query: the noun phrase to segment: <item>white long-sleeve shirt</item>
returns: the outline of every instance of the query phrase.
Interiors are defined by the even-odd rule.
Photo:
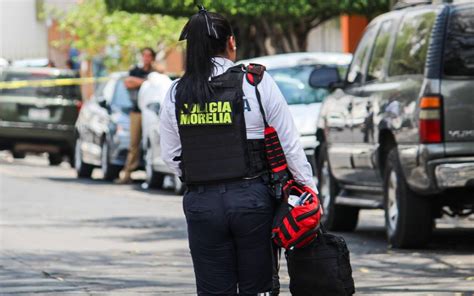
[[[311,166],[307,159],[299,139],[299,134],[297,131],[286,101],[274,80],[266,71],[262,80],[258,85],[258,88],[268,124],[276,129],[288,163],[289,169],[296,181],[301,184],[306,185],[316,190],[315,183],[312,174]],[[180,176],[179,161],[172,160],[181,155],[181,145],[175,109],[175,89],[174,84],[168,92],[163,103],[160,116],[160,138],[162,158],[167,165]],[[244,114],[246,126],[247,139],[264,139],[264,125],[262,115],[260,111],[255,91],[255,87],[243,79],[244,105]],[[219,57],[214,58],[215,67],[212,76],[216,76],[221,74],[234,65],[232,61]]]

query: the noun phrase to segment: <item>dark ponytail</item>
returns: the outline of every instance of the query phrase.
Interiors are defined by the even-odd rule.
[[[225,53],[227,45],[228,38],[233,35],[232,28],[229,22],[222,16],[218,14],[205,11],[203,8],[198,13],[192,16],[184,28],[180,39],[187,39],[185,72],[183,76],[178,82],[176,86],[176,98],[179,108],[186,104],[198,104],[203,105],[207,100],[212,98],[213,91],[209,83],[209,78],[212,74],[215,66],[212,59],[220,54]]]

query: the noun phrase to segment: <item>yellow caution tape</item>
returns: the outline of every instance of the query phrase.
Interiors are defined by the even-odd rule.
[[[84,78],[66,78],[43,80],[27,80],[5,81],[0,81],[0,89],[15,89],[27,87],[52,87],[57,86],[78,85],[87,84],[107,81],[110,78],[106,77],[95,78],[93,77],[88,77]]]

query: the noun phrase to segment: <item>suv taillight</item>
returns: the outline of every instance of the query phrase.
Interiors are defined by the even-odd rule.
[[[440,96],[426,96],[421,98],[420,102],[419,125],[419,134],[421,143],[438,143],[442,142],[442,125],[441,118],[442,104],[442,100]]]

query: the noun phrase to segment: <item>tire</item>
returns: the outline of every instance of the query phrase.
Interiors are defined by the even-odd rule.
[[[160,188],[162,187],[165,175],[158,172],[154,171],[153,166],[153,151],[149,143],[147,149],[145,152],[145,164],[146,180],[146,184],[147,182],[149,188]]]
[[[14,159],[24,159],[26,157],[26,153],[24,152],[15,151],[11,151],[11,153]]]
[[[334,204],[340,190],[337,181],[331,173],[330,166],[327,154],[327,148],[325,143],[322,142],[318,159],[318,167],[317,171],[318,177],[318,189],[320,193],[320,198],[324,213],[321,221],[327,229],[335,231],[353,231],[357,225],[359,212],[359,208]]]
[[[91,165],[83,162],[82,158],[81,141],[79,137],[76,140],[74,151],[74,167],[76,171],[78,179],[79,178],[91,178],[92,173],[94,167]]]
[[[50,153],[48,156],[50,166],[57,166],[61,164],[63,159],[63,156],[61,154],[55,153]]]
[[[415,248],[424,246],[429,242],[434,225],[434,221],[429,200],[416,194],[409,188],[404,176],[398,156],[397,148],[393,148],[389,153],[387,157],[384,178],[384,200],[385,218],[387,238],[390,245],[395,248]]]
[[[67,155],[67,160],[71,167],[72,168],[74,168],[75,158],[75,148],[73,145],[73,148],[71,150]]]
[[[186,185],[181,181],[177,175],[174,175],[173,181],[174,183],[174,192],[179,195],[183,195],[186,190]]]
[[[105,138],[102,144],[101,154],[101,168],[103,175],[103,179],[107,181],[112,181],[118,178],[121,168],[120,166],[114,165],[110,163],[109,149],[107,140]]]

